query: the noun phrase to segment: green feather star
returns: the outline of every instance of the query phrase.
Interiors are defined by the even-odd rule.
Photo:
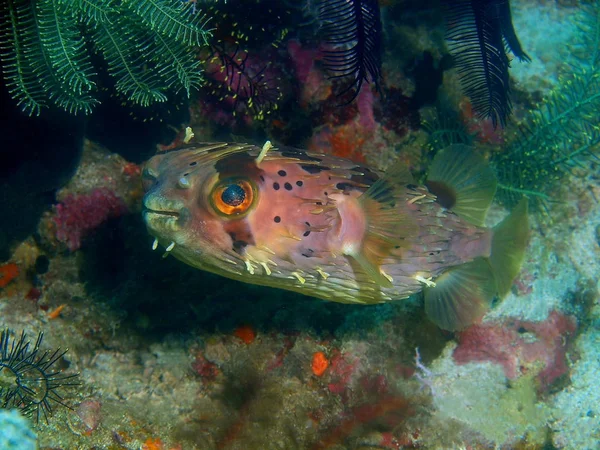
[[[3,20],[0,26],[0,57],[8,90],[23,111],[29,115],[39,115],[42,109],[54,105],[74,114],[82,113],[89,114],[98,102],[94,95],[97,88],[95,80],[96,74],[90,49],[97,51],[105,59],[109,74],[114,78],[116,91],[134,103],[144,106],[167,100],[167,91],[185,90],[188,95],[202,84],[201,64],[196,56],[197,48],[206,44],[211,33],[206,29],[207,17],[192,11],[193,4],[173,0],[7,0],[0,5]]]

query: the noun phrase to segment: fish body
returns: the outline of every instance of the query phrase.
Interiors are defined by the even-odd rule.
[[[402,299],[425,289],[425,305],[431,318],[443,328],[452,329],[462,328],[482,316],[494,296],[507,288],[499,286],[516,275],[514,267],[520,265],[526,232],[508,236],[481,226],[495,188],[495,180],[480,158],[464,148],[449,149],[445,158],[431,167],[439,179],[430,178],[430,187],[415,184],[408,171],[398,166],[384,174],[346,159],[286,147],[269,149],[245,144],[211,144],[190,144],[152,158],[143,170],[145,194],[143,216],[150,234],[175,257],[192,266],[241,281],[285,289],[336,302],[370,304]],[[494,265],[507,265],[504,259],[494,262],[494,239],[502,246],[505,239],[519,241],[516,246],[509,243],[510,273],[499,276],[494,273]],[[526,207],[513,222],[526,220]],[[463,187],[452,186],[454,177]]]

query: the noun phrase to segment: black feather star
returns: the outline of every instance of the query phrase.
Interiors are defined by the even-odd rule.
[[[381,75],[382,29],[380,11],[377,0],[321,0],[319,4],[319,20],[324,38],[324,43],[330,47],[323,51],[325,69],[332,73],[331,78],[338,79],[348,79],[342,90],[336,94],[340,97],[350,92],[352,96],[347,103],[352,102],[358,94],[364,82],[374,83],[380,91],[379,79]]]
[[[508,70],[510,65],[505,50],[505,44],[522,62],[531,60],[522,49],[512,24],[509,0],[446,0],[448,9],[447,24],[447,39],[462,81],[464,92],[469,98],[478,116],[491,119],[494,129],[499,122],[504,127],[512,109]]]
[[[52,402],[62,405],[69,408],[60,392],[62,388],[75,386],[80,384],[77,379],[78,375],[64,375],[59,371],[54,371],[50,368],[67,352],[58,350],[41,352],[40,347],[43,337],[43,333],[39,333],[34,345],[28,340],[23,332],[18,339],[12,338],[10,330],[6,329],[0,333],[0,408],[18,408],[25,414],[32,417],[37,423],[42,415],[47,422],[48,416],[52,411]]]

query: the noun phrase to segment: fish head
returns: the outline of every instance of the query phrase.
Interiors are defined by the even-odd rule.
[[[257,147],[233,144],[194,144],[166,153],[155,156],[146,163],[142,175],[145,194],[143,201],[143,217],[149,232],[172,254],[190,265],[217,273],[242,271],[238,263],[239,255],[235,250],[235,245],[242,245],[249,240],[248,231],[244,229],[245,218],[254,211],[259,199],[258,184],[260,173],[253,156],[247,150]]]
[[[353,270],[345,256],[353,256],[348,249],[359,249],[367,226],[358,197],[379,178],[377,174],[348,160],[288,147],[275,148],[233,143],[190,144],[151,158],[143,169],[144,196],[143,203],[143,216],[149,232],[167,251],[164,255],[171,255],[194,267],[241,281],[288,289],[328,298],[332,295],[340,301],[355,302],[355,283],[349,277]]]

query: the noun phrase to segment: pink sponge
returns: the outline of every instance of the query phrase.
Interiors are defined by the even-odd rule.
[[[545,391],[556,380],[567,373],[566,353],[570,344],[572,335],[577,329],[576,319],[553,310],[544,322],[536,322],[513,320],[500,323],[489,323],[472,326],[457,334],[459,345],[454,351],[453,356],[456,364],[464,364],[475,361],[489,361],[502,365],[507,378],[514,379],[530,370],[535,370],[540,391]]]
[[[94,229],[110,218],[117,217],[128,211],[124,201],[109,189],[102,187],[93,190],[89,193],[76,195],[70,194],[65,197],[63,201],[55,206],[55,215],[52,219],[56,227],[56,237],[58,241],[65,243],[71,252],[81,247],[81,239]]]

